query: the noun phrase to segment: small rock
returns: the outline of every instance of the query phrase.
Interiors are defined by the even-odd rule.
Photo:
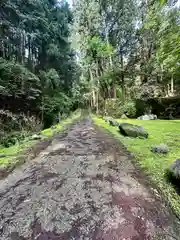
[[[104,118],[105,122],[109,123],[111,126],[119,126],[119,123],[116,121],[111,117],[104,117],[103,120]]]
[[[109,124],[112,126],[119,126],[119,123],[113,119],[111,120],[109,120]]]
[[[170,167],[170,171],[174,177],[177,177],[175,178],[180,179],[180,159],[179,159],[175,160],[175,161]]]
[[[128,119],[128,117],[124,114],[119,118],[124,119]]]
[[[141,120],[157,120],[157,116],[153,114],[148,114],[150,115],[147,114],[142,116],[141,116],[136,119]]]
[[[0,165],[0,178],[2,178],[6,175],[7,171],[7,168],[6,167],[2,165],[1,167]]]
[[[167,154],[169,151],[169,149],[167,145],[165,144],[162,144],[155,146],[150,150],[154,153],[156,153]]]
[[[106,121],[104,122],[108,122],[108,124],[110,120],[114,120],[113,119],[112,117],[104,117],[102,118]]]
[[[31,140],[38,140],[42,139],[42,136],[37,134],[35,134],[31,136]]]

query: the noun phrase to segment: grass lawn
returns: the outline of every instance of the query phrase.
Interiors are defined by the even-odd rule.
[[[109,131],[125,145],[129,151],[133,153],[139,164],[144,171],[149,175],[151,179],[157,186],[161,191],[166,199],[167,199],[171,206],[178,216],[180,216],[180,196],[176,192],[174,188],[167,180],[166,176],[166,172],[169,167],[175,159],[180,158],[180,121],[174,120],[160,120],[154,121],[132,120],[121,120],[117,119],[118,122],[126,122],[143,126],[147,130],[149,134],[149,139],[135,139],[122,136],[119,132],[117,127],[112,127],[102,119],[93,115],[94,122],[99,126],[103,127]],[[152,147],[161,143],[166,143],[171,151],[166,155],[156,154],[151,152],[151,147]]]
[[[31,140],[28,138],[23,141],[16,144],[8,148],[6,148],[2,146],[0,146],[0,156],[3,156],[1,157],[0,158],[0,166],[9,166],[9,164],[14,164],[18,161],[18,157],[22,155],[24,151],[28,149],[34,145],[41,140]],[[76,111],[75,113],[70,116],[70,117],[60,122],[61,123],[49,128],[42,131],[41,132],[42,139],[45,139],[51,137],[64,129],[67,125],[72,123],[75,120],[79,118],[81,114],[80,111]]]

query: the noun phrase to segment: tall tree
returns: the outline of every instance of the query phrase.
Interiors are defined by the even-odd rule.
[[[125,61],[132,52],[131,46],[135,39],[135,25],[136,15],[135,2],[131,0],[125,1],[106,0],[106,1],[91,1],[86,0],[82,1],[76,0],[75,3],[74,15],[75,19],[74,30],[78,39],[78,46],[82,62],[82,66],[85,65],[88,66],[82,69],[88,69],[87,77],[91,83],[90,87],[92,94],[93,102],[97,104],[98,101],[95,101],[95,94],[94,89],[98,89],[105,86],[109,93],[104,95],[116,97],[116,84],[120,85],[122,89],[122,95],[125,95],[125,76],[126,66]],[[110,78],[108,82],[103,83],[102,79],[107,79],[107,75]],[[119,73],[114,69],[119,68]],[[108,71],[111,74],[107,74]]]
[[[60,111],[64,111],[64,106],[60,102],[65,102],[70,97],[76,69],[75,62],[75,57],[71,47],[69,39],[70,35],[70,30],[69,26],[72,22],[72,14],[66,1],[46,0],[38,0],[34,1],[30,0],[10,0],[6,1],[1,1],[0,5],[1,9],[0,16],[0,55],[1,59],[0,80],[1,89],[5,90],[0,94],[1,108],[5,107],[14,112],[21,112],[42,115],[47,115],[49,119],[56,115]],[[25,104],[21,104],[23,98]],[[46,111],[43,109],[46,104]],[[62,96],[64,96],[65,101]],[[11,92],[9,93],[10,88]]]

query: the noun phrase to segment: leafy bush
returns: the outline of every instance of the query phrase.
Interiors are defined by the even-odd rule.
[[[9,147],[16,144],[17,143],[24,140],[26,138],[31,135],[31,132],[25,131],[22,132],[18,131],[14,131],[7,133],[1,138],[1,143],[0,141],[1,145],[3,145],[5,147]]]
[[[1,58],[0,59],[0,95],[8,97],[18,98],[22,98],[22,97],[28,100],[36,99],[40,94],[40,81],[38,77],[32,73],[26,68],[23,66],[12,61],[7,61]]]
[[[72,102],[70,98],[62,92],[55,92],[53,95],[53,96],[46,95],[44,98],[44,103],[42,107],[43,107],[44,115],[43,124],[44,122],[44,128],[48,128],[49,127],[54,123],[56,122],[60,115],[65,115],[67,116],[69,114],[72,107]]]
[[[23,114],[14,114],[11,112],[7,110],[0,110],[0,144],[4,145],[6,147],[16,144],[16,142],[23,140],[26,137],[31,133],[36,131],[40,130],[41,126],[39,119],[38,119],[35,117],[34,116],[28,117]]]
[[[131,100],[126,100],[125,103],[124,102],[122,106],[121,104],[121,109],[124,115],[125,113],[127,116],[132,118],[136,116],[136,109],[135,102]]]
[[[116,118],[120,118],[123,114],[126,114],[127,116],[132,118],[135,117],[136,113],[136,109],[135,102],[133,100],[129,99],[124,102],[123,102],[119,99],[107,99],[105,103],[105,114]]]

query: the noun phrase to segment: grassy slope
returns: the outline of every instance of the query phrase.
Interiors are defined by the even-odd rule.
[[[137,139],[133,139],[125,137],[121,135],[116,127],[112,127],[103,120],[99,118],[94,116],[95,123],[100,126],[103,127],[109,131],[114,135],[126,146],[128,150],[132,152],[138,161],[139,164],[155,183],[161,191],[172,207],[179,216],[180,212],[180,198],[170,183],[166,179],[166,171],[175,159],[180,158],[180,121],[167,121],[163,120],[153,121],[131,120],[122,120],[122,121],[143,126],[149,133],[150,135],[147,140]],[[155,154],[151,152],[151,147],[155,145],[160,143],[164,143],[168,145],[170,149],[170,153],[166,155]],[[120,122],[121,120],[116,120]]]
[[[5,157],[0,158],[0,165],[6,166],[12,163],[13,164],[17,157],[21,155],[23,151],[24,151],[29,148],[41,140],[33,140],[25,139],[25,140],[15,145],[8,148],[5,148],[0,146],[0,156],[3,155],[5,155]],[[62,121],[61,122],[61,123],[54,126],[50,128],[46,129],[41,132],[42,138],[43,139],[50,137],[51,137],[55,134],[63,130],[67,125],[72,123],[72,122],[80,117],[80,113],[81,112],[77,111],[68,118]]]

